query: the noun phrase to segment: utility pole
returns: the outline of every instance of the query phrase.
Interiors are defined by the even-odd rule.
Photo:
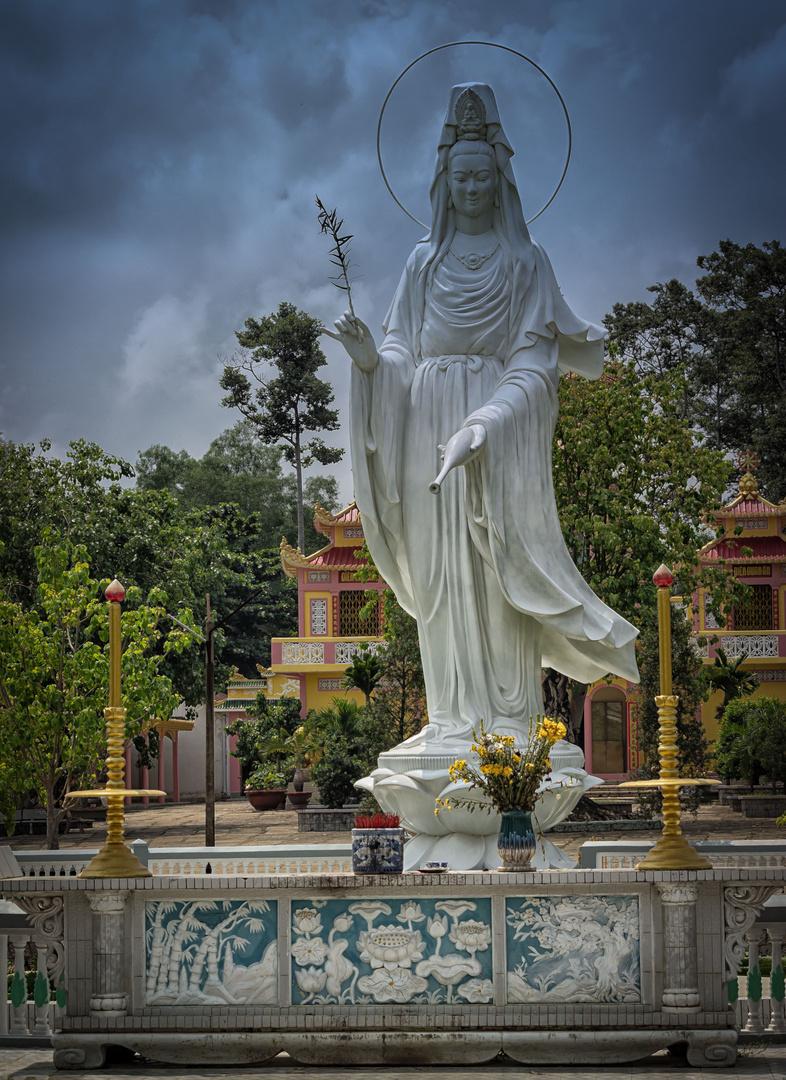
[[[211,616],[210,597],[207,593],[206,606],[205,641],[206,645],[205,679],[206,691],[206,713],[205,749],[206,757],[205,798],[205,847],[215,847],[215,735],[214,702],[215,691],[214,680],[214,626]]]

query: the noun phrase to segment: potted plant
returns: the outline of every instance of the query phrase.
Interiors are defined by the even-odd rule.
[[[287,792],[287,778],[273,763],[265,763],[258,766],[247,779],[245,787],[245,793],[251,806],[256,810],[277,809],[285,803]]]
[[[355,826],[352,830],[352,857],[353,873],[362,874],[403,873],[403,863],[404,830],[400,826],[400,817],[394,814],[377,813],[372,816],[358,815],[355,820]]]
[[[495,808],[501,815],[498,849],[502,863],[501,870],[518,871],[527,869],[535,851],[536,839],[533,821],[533,813],[540,787],[550,770],[549,753],[553,745],[565,736],[566,728],[561,722],[539,717],[537,723],[532,725],[526,747],[517,747],[515,737],[487,732],[481,720],[479,734],[473,730],[472,752],[477,756],[477,764],[458,759],[448,770],[454,787],[444,799],[437,799],[435,813],[462,806],[471,812],[480,809],[490,812]],[[482,800],[468,798],[467,793],[475,788],[486,797]]]
[[[313,792],[303,790],[308,768],[316,758],[320,750],[317,721],[311,716],[290,734],[284,727],[275,735],[260,742],[258,746],[258,751],[262,762],[272,758],[278,767],[282,767],[282,757],[288,767],[293,770],[292,777],[294,791],[288,793],[291,805],[296,808],[306,807]]]

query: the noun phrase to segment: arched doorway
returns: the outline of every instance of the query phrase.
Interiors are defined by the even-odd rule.
[[[591,750],[590,769],[593,774],[602,776],[621,775],[628,771],[628,742],[627,703],[624,693],[618,687],[599,687],[592,696],[590,704],[590,734]]]

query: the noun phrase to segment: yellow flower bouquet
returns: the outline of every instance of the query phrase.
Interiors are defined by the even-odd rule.
[[[517,747],[513,736],[496,734],[486,731],[482,720],[479,733],[473,730],[472,752],[477,755],[477,764],[458,759],[450,768],[450,777],[455,782],[464,781],[485,794],[494,808],[501,813],[512,810],[533,811],[539,788],[550,769],[549,753],[553,745],[565,736],[567,728],[560,722],[539,716],[531,728],[526,747]],[[443,799],[437,799],[435,813],[455,807],[464,807],[470,811],[481,808],[491,812],[491,807],[476,800],[452,794]]]

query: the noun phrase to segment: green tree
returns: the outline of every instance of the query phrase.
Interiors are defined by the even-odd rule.
[[[747,658],[747,653],[733,660],[728,659],[724,650],[716,646],[716,654],[713,665],[705,669],[705,676],[712,690],[723,692],[723,701],[717,706],[716,713],[718,720],[722,718],[729,703],[734,699],[751,695],[759,685],[758,680],[753,673],[742,670],[742,666]]]
[[[322,746],[322,733],[317,713],[312,712],[291,734],[286,728],[281,728],[277,734],[260,742],[259,749],[262,756],[262,765],[270,758],[275,759],[277,766],[283,760],[291,765],[293,772],[292,781],[296,791],[303,791],[305,771],[320,755]]]
[[[8,795],[2,809],[12,819],[19,795],[33,790],[46,810],[48,847],[58,848],[58,823],[64,812],[63,800],[69,791],[96,785],[97,775],[102,771],[106,750],[103,710],[108,703],[109,670],[107,605],[101,594],[109,579],[100,583],[91,577],[85,548],[62,539],[54,530],[46,529],[35,553],[38,569],[37,595],[27,609],[10,599],[6,589],[0,596],[0,751]],[[171,651],[184,651],[194,639],[176,627],[163,634],[162,623],[168,596],[161,589],[151,590],[142,605],[140,589],[128,589],[123,614],[123,705],[128,711],[126,737],[138,736],[154,718],[168,717],[180,700],[169,679],[160,673],[164,659]],[[184,608],[178,613],[181,620],[193,626],[191,612]]]
[[[292,536],[297,532],[297,488],[294,474],[283,474],[281,467],[283,452],[281,447],[267,445],[260,440],[250,420],[242,420],[216,438],[201,459],[192,458],[184,451],[176,452],[166,446],[155,445],[140,453],[135,467],[137,487],[146,490],[167,490],[184,510],[203,510],[225,504],[236,504],[240,516],[250,519],[253,526],[253,541],[256,549],[277,549],[283,535]],[[334,477],[321,474],[305,479],[303,489],[304,504],[313,506],[318,501],[330,510],[336,507],[338,496],[337,485]],[[314,530],[312,521],[305,521],[305,551],[321,547],[325,539]]]
[[[682,606],[672,605],[670,610],[672,650],[672,691],[678,698],[676,725],[677,731],[678,766],[681,777],[693,779],[705,777],[710,765],[709,747],[699,711],[700,704],[707,697],[707,684],[703,666],[692,645],[692,627]],[[638,647],[641,681],[638,688],[635,709],[635,746],[645,757],[645,762],[630,775],[635,779],[651,779],[660,776],[658,712],[654,697],[660,694],[659,632],[657,611],[649,610],[644,618]],[[637,798],[647,813],[660,812],[662,797],[659,791],[645,794],[637,793]],[[706,798],[706,789],[702,787],[680,789],[694,812]]]
[[[368,644],[364,642],[360,644],[360,651],[352,657],[352,663],[345,670],[344,686],[348,689],[358,689],[364,694],[366,709],[369,706],[372,692],[376,689],[383,674],[382,662],[379,657],[368,649]]]
[[[184,512],[171,494],[162,490],[140,490],[121,486],[120,481],[134,475],[129,464],[105,454],[97,445],[80,441],[71,443],[65,460],[48,456],[49,445],[45,440],[39,448],[0,441],[0,472],[4,493],[0,505],[0,581],[7,596],[27,610],[38,602],[38,576],[34,552],[48,530],[54,528],[64,541],[85,548],[87,560],[97,577],[120,577],[127,588],[139,587],[143,604],[154,590],[166,589],[171,614],[180,606],[203,611],[205,593],[217,594],[241,577],[227,542],[226,523],[217,515],[206,515],[199,511]],[[185,701],[192,705],[204,699],[204,664],[197,650],[179,655],[169,652],[163,667]]]
[[[285,460],[295,469],[297,497],[297,525],[298,545],[303,551],[305,540],[303,501],[303,470],[315,462],[325,465],[339,461],[344,450],[329,447],[316,435],[307,440],[307,433],[338,430],[338,411],[329,407],[334,399],[331,386],[317,377],[317,371],[328,363],[319,345],[322,323],[283,301],[276,312],[259,320],[247,318],[244,330],[235,333],[243,352],[235,361],[225,366],[220,385],[227,393],[221,404],[236,408],[251,422],[262,444],[282,446]],[[273,378],[265,373],[270,365],[278,374]],[[249,374],[258,385],[253,389]]]
[[[719,503],[731,470],[720,452],[705,445],[683,420],[685,381],[679,370],[643,374],[634,361],[611,360],[600,380],[593,382],[577,378],[562,378],[559,391],[559,411],[553,447],[554,488],[564,538],[574,562],[598,596],[637,627],[655,602],[652,573],[663,562],[679,569],[681,587],[687,596],[702,584],[718,602],[729,600],[726,568],[697,566],[696,550],[711,537],[703,523],[708,510]],[[580,743],[585,688],[551,670],[544,686],[548,712],[566,724],[569,738]]]
[[[716,252],[698,257],[697,265],[705,273],[697,279],[694,293],[677,280],[652,285],[653,303],[617,304],[605,322],[623,357],[636,363],[639,371],[660,374],[680,368],[686,375],[684,409],[686,421],[701,431],[715,448],[735,454],[751,448],[760,455],[759,477],[774,502],[786,495],[786,475],[782,466],[786,456],[786,251],[778,241],[741,245],[728,240],[721,241]]]
[[[130,465],[118,458],[107,455],[95,444],[80,440],[71,443],[64,461],[48,455],[52,445],[45,439],[38,446],[15,443],[0,439],[0,483],[2,487],[0,506],[0,577],[10,598],[27,607],[33,602],[38,590],[38,569],[35,552],[46,528],[55,528],[64,540],[85,545],[92,557],[95,544],[103,541],[102,531],[97,522],[105,505],[108,487],[133,475]]]

